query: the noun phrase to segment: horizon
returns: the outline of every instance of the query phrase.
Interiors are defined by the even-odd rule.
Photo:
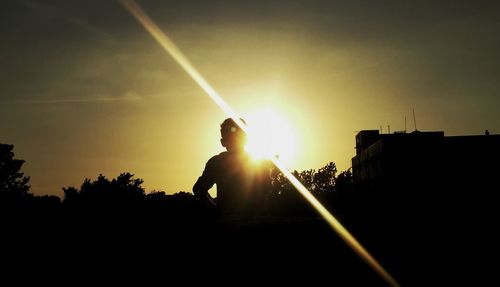
[[[245,117],[260,109],[269,107],[278,112],[293,128],[297,142],[297,152],[288,167],[295,170],[317,169],[329,162],[335,162],[339,171],[349,168],[353,157],[356,131],[391,126],[391,131],[404,130],[404,117],[408,119],[408,127],[412,127],[411,112],[414,107],[419,131],[440,130],[449,135],[483,134],[487,128],[493,135],[500,130],[500,116],[497,112],[500,66],[496,52],[500,41],[495,36],[500,29],[496,4],[435,3],[429,7],[417,4],[367,4],[315,1],[306,4],[299,1],[279,1],[247,3],[243,1],[183,2],[139,1],[144,8],[174,40],[235,110]],[[162,190],[169,194],[181,191],[189,192],[210,157],[222,151],[219,141],[219,126],[225,116],[143,30],[117,2],[85,1],[68,4],[63,1],[25,1],[6,4],[2,12],[2,32],[0,60],[5,68],[1,76],[0,119],[0,142],[14,145],[16,158],[27,161],[22,170],[31,177],[32,193],[62,196],[62,187],[79,186],[85,178],[95,179],[100,173],[111,179],[122,172],[130,172],[143,179],[146,190]]]
[[[115,175],[98,174],[93,177],[89,177],[83,178],[80,184],[77,184],[69,186],[61,186],[61,193],[59,194],[54,193],[52,194],[48,193],[48,194],[33,193],[30,185],[30,191],[33,195],[38,196],[56,196],[64,200],[64,193],[62,192],[63,188],[73,187],[78,189],[83,181],[87,180],[87,179],[93,182],[98,179],[101,175],[110,180],[116,178],[120,175],[126,173],[131,173],[129,171],[122,171]],[[459,137],[484,136],[485,134],[455,135],[449,135],[442,131],[424,131],[420,130],[406,131],[394,131],[390,133],[385,133],[381,130],[370,130],[373,131],[378,131],[381,135],[394,134],[410,134],[414,132],[421,132],[425,133],[430,132],[443,132],[444,137]],[[147,183],[143,181],[142,185],[144,188],[146,194],[159,192],[163,192],[167,195],[172,195],[185,192],[192,193],[192,190],[180,190],[171,192],[167,192],[163,190],[157,189],[147,189]],[[14,145],[15,159],[22,160],[24,161],[23,167],[23,171],[26,164],[25,160],[17,156]],[[214,186],[210,191],[211,195],[216,197],[216,187]],[[346,169],[338,169],[339,174],[341,172],[347,171],[352,169],[352,164]],[[142,176],[132,173],[135,179],[139,179],[143,180]],[[315,168],[306,169],[308,170],[312,170],[316,171],[324,166],[319,166]],[[487,135],[496,136],[500,135],[500,134],[493,134],[491,133]],[[294,171],[302,172],[307,170],[299,170],[295,169]],[[369,130],[361,130],[357,132],[367,131],[371,131]],[[30,175],[25,173],[24,175],[29,177]],[[261,161],[261,158],[256,159]],[[334,161],[333,163],[337,165]]]

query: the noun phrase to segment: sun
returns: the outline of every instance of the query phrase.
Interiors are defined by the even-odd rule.
[[[273,156],[278,156],[283,163],[288,164],[294,159],[297,147],[297,141],[291,125],[287,122],[283,116],[271,108],[263,108],[249,113],[245,118],[247,123],[248,141],[246,147],[247,152],[251,155],[253,159],[258,160],[269,158]]]

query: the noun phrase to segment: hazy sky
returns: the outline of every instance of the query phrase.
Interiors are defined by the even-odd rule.
[[[336,162],[340,170],[347,169],[354,154],[354,138],[356,131],[391,126],[391,130],[404,130],[404,117],[408,117],[408,129],[413,129],[412,108],[416,110],[418,130],[444,130],[447,135],[480,134],[487,128],[493,133],[500,133],[500,4],[496,1],[215,1],[159,1],[138,1],[163,30],[169,35],[228,102],[244,116],[261,107],[274,108],[294,126],[299,150],[290,167],[296,169],[319,168],[331,161]],[[16,157],[26,160],[24,171],[31,176],[32,193],[62,195],[62,186],[79,186],[85,178],[94,178],[101,173],[111,178],[127,170],[144,179],[146,188],[173,192],[190,190],[209,157],[221,151],[218,126],[226,116],[219,109],[117,1],[25,1],[1,1],[0,17],[0,142],[14,144]]]

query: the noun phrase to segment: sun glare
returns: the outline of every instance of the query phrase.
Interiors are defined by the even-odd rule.
[[[248,114],[245,118],[248,128],[248,142],[246,146],[246,150],[256,160],[260,160],[268,158],[272,156],[278,156],[282,162],[289,164],[293,159],[295,155],[297,147],[297,143],[295,135],[290,124],[286,121],[284,117],[271,108],[265,108],[254,111]]]
[[[346,243],[358,255],[391,286],[401,286],[383,267],[342,225],[312,194],[288,169],[284,164],[293,156],[296,148],[295,138],[290,127],[286,121],[270,109],[263,110],[247,116],[248,128],[232,109],[195,68],[171,40],[142,9],[134,0],[121,0],[121,2],[128,10],[158,42],[178,63],[219,107],[229,116],[234,119],[238,126],[248,133],[249,139],[247,150],[257,157],[264,155],[278,155],[280,159],[271,157],[273,163],[296,188],[303,197],[318,211],[334,230]]]

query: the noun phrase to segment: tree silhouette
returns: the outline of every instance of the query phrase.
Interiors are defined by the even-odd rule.
[[[272,192],[269,198],[271,209],[280,210],[279,212],[292,213],[299,213],[303,214],[308,213],[312,210],[308,204],[303,199],[285,176],[280,172],[274,169],[272,173]],[[305,170],[300,172],[295,170],[293,174],[307,189],[317,196],[319,196],[330,201],[336,193],[337,175],[337,169],[335,163],[331,162],[316,171],[315,169]]]
[[[73,187],[63,188],[65,196],[64,199],[65,206],[82,207],[107,208],[128,207],[135,205],[139,205],[144,200],[145,194],[145,189],[141,186],[144,180],[140,179],[135,179],[133,174],[127,172],[125,173],[121,173],[117,178],[110,180],[101,174],[98,177],[94,182],[89,179],[85,179],[79,190]]]
[[[6,204],[13,201],[17,202],[25,200],[32,196],[29,192],[30,187],[29,184],[29,177],[24,175],[24,173],[20,170],[25,160],[14,159],[13,145],[5,144],[0,144],[0,196],[2,202]]]
[[[331,162],[325,166],[321,168],[314,174],[312,190],[317,194],[332,192],[335,190],[336,178],[337,169],[335,163]]]
[[[335,190],[337,169],[335,163],[331,162],[316,171],[315,169],[306,170],[299,172],[294,170],[293,174],[307,189],[316,194],[332,192]],[[272,176],[273,192],[277,194],[284,194],[290,192],[295,192],[295,190],[286,177],[281,172],[273,171]]]
[[[337,192],[345,192],[352,191],[353,185],[352,171],[349,169],[348,170],[341,172],[336,179],[335,186],[336,193]]]

